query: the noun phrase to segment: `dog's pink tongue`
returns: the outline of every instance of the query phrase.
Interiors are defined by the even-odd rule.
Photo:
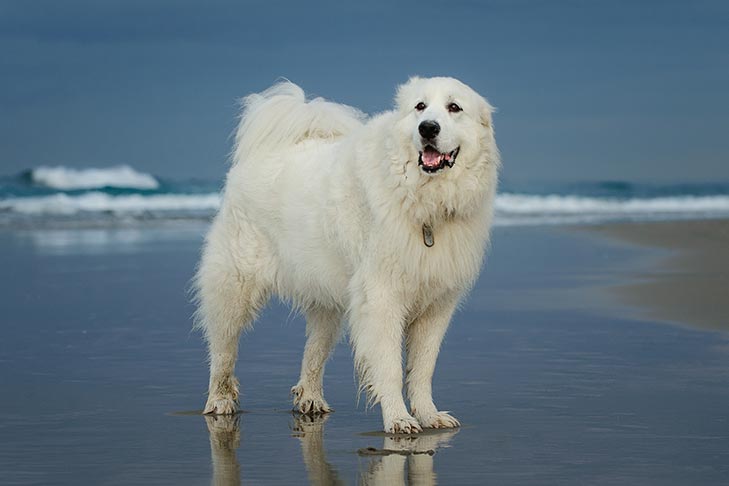
[[[441,158],[441,154],[434,150],[427,148],[422,154],[422,158],[424,166],[433,167],[438,166]]]

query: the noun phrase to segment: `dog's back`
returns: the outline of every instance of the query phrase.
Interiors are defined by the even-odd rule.
[[[288,148],[310,139],[335,140],[349,134],[362,126],[365,115],[354,108],[318,98],[307,101],[303,90],[295,84],[288,81],[282,81],[260,93],[252,94],[242,99],[242,111],[236,135],[232,163],[237,164]]]

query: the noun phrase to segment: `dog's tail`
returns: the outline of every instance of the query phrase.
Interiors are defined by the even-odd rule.
[[[263,92],[249,95],[242,100],[242,110],[236,134],[234,150],[232,156],[234,164],[251,159],[274,150],[285,149],[309,139],[324,139],[333,140],[343,136],[362,126],[365,115],[354,108],[317,98],[307,101],[303,90],[291,81],[281,81]]]

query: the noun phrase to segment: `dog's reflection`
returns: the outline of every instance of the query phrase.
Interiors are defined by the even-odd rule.
[[[452,437],[457,433],[459,429],[449,429],[444,431],[427,431],[421,434],[406,436],[388,436],[383,439],[382,450],[370,447],[358,451],[360,455],[369,459],[366,469],[361,476],[361,484],[368,485],[433,485],[437,484],[433,459],[437,449],[447,446]]]
[[[233,486],[241,484],[240,471],[240,465],[237,458],[236,452],[240,444],[240,414],[234,415],[204,415],[209,433],[213,471],[212,484],[216,486]]]
[[[357,451],[362,460],[359,484],[370,485],[436,485],[433,459],[437,450],[446,446],[457,432],[457,428],[445,431],[427,431],[421,434],[408,436],[386,436],[382,438],[382,448],[368,447]],[[295,414],[291,425],[292,435],[300,441],[303,459],[307,471],[310,484],[327,486],[345,484],[335,467],[328,461],[323,440],[324,425],[328,418],[329,414],[312,416]],[[213,471],[212,485],[220,486],[241,485],[240,468],[236,453],[240,443],[240,415],[226,416],[212,416],[206,415],[205,418],[209,433]]]
[[[330,414],[322,414],[308,415],[294,414],[294,421],[291,427],[294,436],[300,440],[303,458],[308,475],[310,484],[327,486],[345,484],[340,478],[335,468],[328,462],[323,443],[323,431],[324,425]]]

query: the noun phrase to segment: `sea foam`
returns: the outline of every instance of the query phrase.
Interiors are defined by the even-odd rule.
[[[710,196],[679,196],[667,197],[619,199],[585,197],[577,196],[549,195],[545,196],[506,193],[497,195],[496,209],[505,212],[515,214],[573,214],[596,213],[600,214],[657,213],[692,212],[729,211],[729,196],[720,195]]]
[[[507,193],[497,195],[495,206],[495,225],[529,224],[545,224],[579,222],[592,222],[619,219],[660,219],[729,216],[729,196],[684,196],[649,198],[616,199],[555,195],[535,195]],[[0,199],[0,211],[34,216],[101,214],[134,216],[153,212],[158,218],[166,215],[195,214],[199,216],[211,216],[220,207],[221,197],[220,193],[187,194],[179,193],[114,195],[99,191],[92,191],[80,194],[59,193],[41,196]]]
[[[103,213],[121,215],[136,215],[148,212],[161,213],[214,212],[220,206],[220,194],[216,193],[206,194],[194,194],[120,195],[115,196],[100,192],[89,192],[81,195],[70,195],[62,193],[44,196],[17,198],[10,198],[0,201],[0,210],[10,211],[27,215],[43,216],[48,215],[62,215],[67,216],[85,213]]]
[[[570,222],[593,222],[618,219],[661,219],[707,217],[724,217],[729,215],[729,195],[678,196],[622,199],[618,198],[592,197],[569,195],[535,195],[512,193],[498,194],[495,202],[496,222],[506,224],[544,224]]]

